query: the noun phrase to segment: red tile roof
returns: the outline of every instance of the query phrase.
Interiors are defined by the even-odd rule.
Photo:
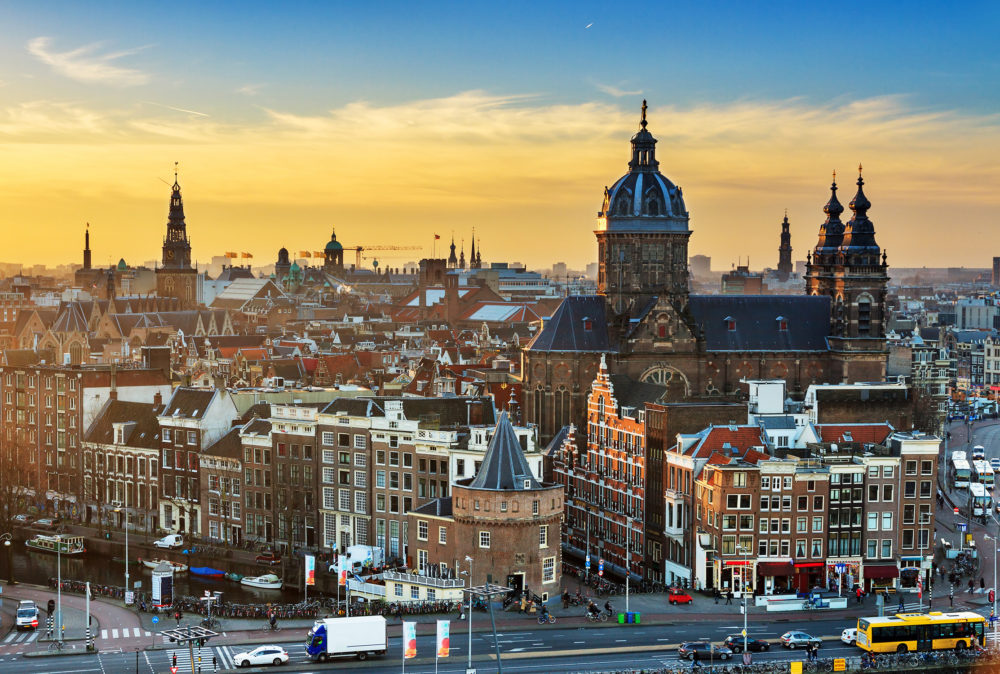
[[[819,432],[823,442],[849,442],[882,444],[893,431],[893,427],[886,423],[861,423],[857,424],[819,424],[815,426]],[[849,440],[844,437],[849,431],[850,435]]]
[[[689,449],[687,453],[696,458],[703,458],[710,457],[713,452],[723,452],[725,443],[729,443],[730,447],[741,450],[741,455],[746,450],[752,447],[765,447],[762,431],[758,426],[712,426],[703,438]]]

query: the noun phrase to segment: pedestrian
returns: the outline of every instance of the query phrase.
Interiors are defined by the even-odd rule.
[[[519,613],[524,615],[526,608],[527,604],[526,597],[522,594],[519,605]]]
[[[985,583],[984,578],[985,577],[981,576],[980,581],[980,587],[981,591],[985,592]]]
[[[862,603],[862,591],[860,586],[858,586],[857,588],[856,586],[856,591],[857,603],[860,604]]]
[[[214,654],[212,658],[213,671],[218,671],[218,667],[217,658]]]
[[[950,608],[954,608],[954,591],[952,588],[949,593],[949,598]]]
[[[731,590],[728,590],[726,596],[726,605],[732,605],[733,593]]]
[[[713,594],[714,598],[714,602],[716,605],[719,604],[719,601],[721,593],[719,592],[718,588],[716,588]]]
[[[900,596],[898,606],[898,613],[903,613],[905,608],[904,602],[902,596]]]
[[[692,653],[692,670],[696,668],[701,668],[700,658],[698,650],[694,650]]]

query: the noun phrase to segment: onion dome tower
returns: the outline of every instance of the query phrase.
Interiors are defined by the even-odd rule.
[[[325,258],[324,269],[328,273],[343,273],[344,269],[343,262],[344,247],[338,242],[334,229],[331,235],[331,239],[326,245],[324,251]]]

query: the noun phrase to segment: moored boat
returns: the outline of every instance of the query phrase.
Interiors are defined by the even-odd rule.
[[[224,571],[208,567],[190,567],[189,570],[191,574],[205,577],[216,578],[222,578],[226,575]]]
[[[53,554],[70,555],[74,556],[85,554],[84,538],[80,536],[36,535],[31,539],[27,540],[25,544],[28,550]]]
[[[250,576],[242,578],[241,584],[245,586],[266,589],[281,589],[283,581],[274,574],[265,574],[260,576],[250,577]]]
[[[234,572],[228,572],[225,574],[225,578],[230,581],[239,582],[244,578],[245,575]]]
[[[150,569],[154,569],[159,565],[161,561],[164,561],[172,567],[175,573],[184,573],[188,571],[189,567],[185,564],[168,560],[153,559],[149,560],[140,558],[138,561],[144,566]]]

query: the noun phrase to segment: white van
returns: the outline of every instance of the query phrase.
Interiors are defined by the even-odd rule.
[[[33,601],[29,600],[23,600],[19,602],[16,614],[16,628],[18,631],[26,629],[32,630],[38,627],[39,621],[39,612],[37,607]]]
[[[182,535],[178,534],[170,534],[154,542],[153,545],[160,548],[175,548],[180,547],[184,544]]]

